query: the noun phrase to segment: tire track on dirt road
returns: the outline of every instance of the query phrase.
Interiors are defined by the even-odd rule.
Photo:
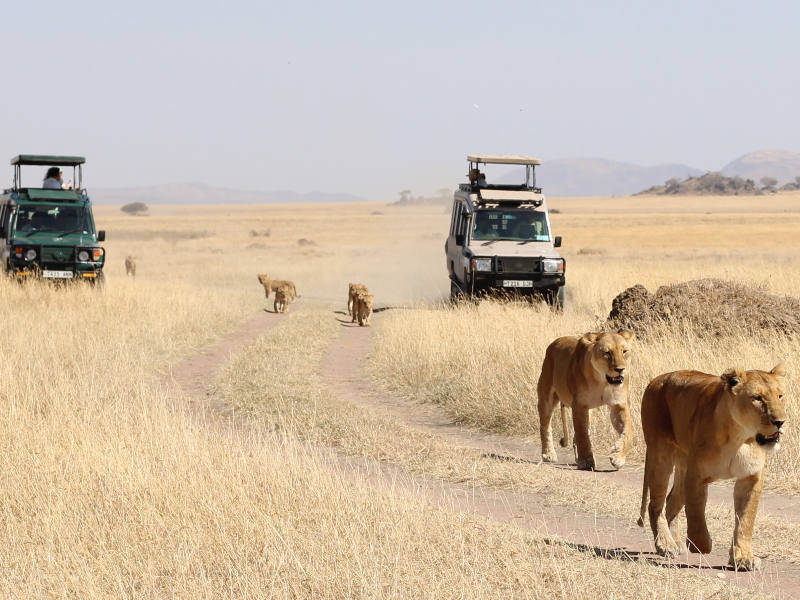
[[[586,551],[606,558],[624,560],[641,560],[688,569],[709,576],[723,577],[731,582],[783,597],[800,597],[800,566],[784,561],[762,559],[762,571],[755,573],[737,573],[727,570],[728,547],[717,544],[715,551],[708,555],[688,555],[688,561],[667,563],[653,552],[650,531],[634,525],[635,514],[626,520],[569,507],[554,505],[546,495],[526,492],[515,492],[455,484],[427,477],[413,476],[423,494],[433,501],[441,500],[439,490],[458,500],[452,508],[471,512],[546,535],[555,535]],[[479,449],[492,458],[539,463],[539,445],[461,427],[453,422],[441,406],[411,401],[377,388],[366,371],[366,359],[372,340],[372,329],[355,326],[339,318],[342,327],[320,364],[319,373],[322,380],[340,399],[373,411],[416,430],[440,436],[453,445]],[[800,521],[800,513],[796,497],[765,495],[762,500],[765,511],[773,512],[788,520]],[[577,472],[588,478],[607,477],[609,481],[641,490],[641,467],[628,467],[618,472]],[[732,505],[732,489],[718,486],[709,495],[709,501]],[[563,451],[559,457],[563,464],[556,464],[552,468],[569,468],[570,454]],[[352,463],[360,464],[365,458]]]

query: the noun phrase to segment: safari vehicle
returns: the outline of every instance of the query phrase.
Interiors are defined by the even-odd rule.
[[[90,199],[82,185],[82,165],[86,162],[83,157],[69,156],[18,155],[10,161],[14,171],[13,186],[0,194],[0,258],[7,274],[18,279],[41,278],[56,280],[84,280],[99,284],[103,282],[105,251],[98,243],[105,240],[105,231],[96,231]],[[22,166],[57,167],[72,167],[75,189],[47,189],[24,186],[22,180]]]
[[[556,250],[561,244],[561,236],[552,236],[546,200],[540,188],[536,187],[535,167],[542,163],[536,158],[521,156],[471,155],[467,157],[469,165],[469,183],[461,184],[454,195],[449,235],[445,244],[447,267],[451,284],[451,300],[498,292],[516,296],[539,297],[560,309],[565,304],[565,261]],[[488,183],[480,169],[488,164],[495,165],[525,167],[525,181],[518,184]]]

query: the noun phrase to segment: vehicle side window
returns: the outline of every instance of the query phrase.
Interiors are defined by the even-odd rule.
[[[461,213],[462,206],[460,202],[454,202],[454,207],[451,225],[451,235],[455,235],[458,231]]]
[[[466,232],[468,220],[465,216],[466,216],[463,209],[463,204],[459,213],[458,225],[457,228],[457,233],[461,235],[466,235]]]

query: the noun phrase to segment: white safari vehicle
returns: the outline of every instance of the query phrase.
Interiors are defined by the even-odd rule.
[[[561,246],[561,236],[553,237],[545,196],[535,182],[535,167],[542,163],[539,159],[523,156],[469,155],[469,183],[461,184],[454,195],[449,234],[445,246],[447,265],[451,286],[451,300],[496,292],[542,298],[552,305],[560,308],[564,305],[565,261],[555,249]],[[525,166],[525,181],[518,184],[488,183],[482,168],[489,164]]]

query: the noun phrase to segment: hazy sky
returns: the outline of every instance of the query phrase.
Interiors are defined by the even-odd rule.
[[[465,2],[150,2],[76,1],[68,4],[29,1],[4,2],[0,161],[22,152],[85,154],[88,159],[85,183],[90,187],[195,181],[238,188],[348,191],[376,199],[392,198],[403,187],[422,194],[462,181],[468,152],[533,154],[544,159],[591,156],[641,163],[679,162],[714,170],[741,154],[766,147],[800,151],[798,52],[799,3],[789,2]],[[546,161],[538,177],[546,182]]]

